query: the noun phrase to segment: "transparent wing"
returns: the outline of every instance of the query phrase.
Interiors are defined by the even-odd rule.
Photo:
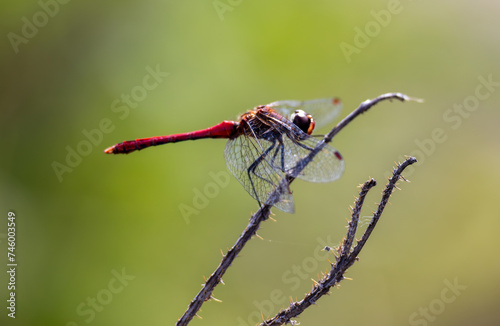
[[[291,170],[317,146],[319,140],[305,133],[293,123],[272,110],[261,108],[242,120],[241,134],[237,137],[228,141],[225,151],[225,157],[228,168],[252,197],[256,199],[260,204],[265,203],[270,194],[275,191],[285,176],[290,174]],[[310,182],[329,182],[338,179],[344,171],[344,162],[339,152],[330,146],[325,146],[305,167],[297,177]],[[294,212],[293,198],[289,189],[282,191],[280,202],[274,205],[279,209],[288,212]],[[291,101],[280,101],[279,108],[292,107],[295,111],[299,106]],[[312,107],[312,101],[306,101],[307,106]],[[314,100],[319,101],[324,104],[325,100]]]
[[[338,151],[327,144],[306,166],[298,176],[298,178],[306,181],[319,183],[335,181],[341,176],[344,170],[344,161]],[[308,155],[319,142],[319,140],[303,133],[304,139],[301,140],[293,139],[293,137],[284,137],[285,172],[288,173],[291,169],[295,167],[300,160]]]
[[[266,106],[268,106],[277,111],[285,117],[290,118],[291,114],[293,114],[295,110],[302,110],[313,116],[316,124],[316,128],[320,128],[331,124],[338,116],[342,108],[342,102],[337,98],[329,98],[327,99],[317,99],[305,101],[288,100],[272,102]]]
[[[276,157],[281,154],[275,152],[282,149],[275,144],[278,142],[272,142],[261,139],[258,140],[252,137],[247,137],[242,135],[234,139],[230,139],[227,144],[225,150],[225,159],[228,168],[235,177],[243,186],[248,193],[261,204],[265,203],[270,194],[274,191],[285,175],[280,167],[274,166],[269,162],[272,156]],[[294,213],[294,205],[293,198],[290,191],[286,191],[281,194],[280,202],[273,206],[285,212]]]

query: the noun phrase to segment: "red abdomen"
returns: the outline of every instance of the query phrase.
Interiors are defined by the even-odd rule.
[[[172,143],[187,140],[192,140],[206,138],[231,138],[234,134],[238,126],[238,123],[231,121],[223,121],[223,122],[212,127],[206,129],[185,133],[164,136],[138,139],[130,141],[124,141],[106,149],[104,153],[111,154],[127,154],[136,150],[168,143]]]

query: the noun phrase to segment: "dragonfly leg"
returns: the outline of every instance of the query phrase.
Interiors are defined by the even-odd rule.
[[[296,144],[303,148],[307,150],[311,151],[315,148],[310,147],[299,142],[296,142]]]
[[[257,168],[267,156],[273,149],[277,143],[274,141],[269,148],[268,148],[249,166],[247,171],[250,182],[252,186],[252,189],[256,199],[257,199],[259,206],[263,206],[258,195],[253,179],[252,174],[257,177],[266,182],[267,182],[272,185],[274,183],[273,182],[260,175],[255,171]]]
[[[279,147],[281,151],[281,169],[283,173],[286,173],[285,168],[285,158],[284,145],[280,137],[280,143]]]
[[[282,141],[281,137],[276,139],[279,143],[274,152],[271,162],[270,162],[273,168],[278,168],[278,166],[276,163],[276,158],[279,153],[281,154],[281,160],[279,169],[283,172],[285,173],[285,158],[284,145]]]

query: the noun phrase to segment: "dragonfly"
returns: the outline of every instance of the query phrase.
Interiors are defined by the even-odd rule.
[[[237,121],[225,121],[206,129],[183,133],[125,141],[105,149],[106,154],[126,154],[149,147],[188,140],[194,140],[208,138],[223,138],[228,139],[224,152],[227,167],[244,188],[258,203],[260,208],[272,192],[277,190],[282,179],[287,177],[300,160],[304,158],[314,149],[321,139],[311,135],[317,125],[312,113],[320,118],[324,125],[335,118],[339,113],[342,107],[341,102],[338,98],[329,98],[304,101],[287,100],[273,102],[266,105],[260,105],[240,115]],[[319,183],[335,181],[341,176],[344,170],[344,161],[340,153],[330,145],[326,145],[305,167],[296,177],[306,181]],[[280,190],[280,199],[274,206],[282,211],[290,213],[294,212],[294,202],[291,189]]]

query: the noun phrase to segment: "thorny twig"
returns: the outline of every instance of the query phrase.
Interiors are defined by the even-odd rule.
[[[381,101],[386,100],[397,99],[403,102],[412,100],[419,101],[400,93],[386,93],[374,99],[365,101],[355,110],[345,118],[325,136],[321,142],[304,158],[297,163],[288,177],[281,180],[279,187],[271,194],[265,203],[250,219],[249,223],[234,245],[224,256],[216,270],[208,278],[200,291],[190,303],[188,308],[177,322],[176,326],[186,326],[197,313],[205,301],[209,300],[212,296],[213,291],[229,267],[251,237],[255,235],[260,226],[260,223],[269,218],[271,207],[280,200],[280,194],[287,190],[290,183],[294,180],[313,158],[316,154],[320,152],[325,145],[330,142],[335,135],[359,115],[363,113]]]
[[[348,229],[347,234],[339,248],[335,250],[335,255],[336,263],[332,264],[330,272],[314,285],[313,289],[300,301],[290,303],[289,307],[281,311],[272,318],[263,322],[258,326],[276,326],[291,322],[293,324],[291,319],[299,315],[310,306],[316,303],[316,301],[324,295],[329,293],[331,288],[344,279],[344,274],[349,267],[353,265],[366,242],[370,236],[378,221],[384,209],[397,182],[400,178],[405,179],[400,175],[406,167],[416,162],[416,158],[410,157],[393,171],[393,175],[386,186],[377,210],[374,214],[369,225],[360,239],[352,250],[352,245],[354,241],[359,219],[360,212],[366,195],[370,189],[376,185],[376,181],[372,178],[364,184],[355,203]]]

